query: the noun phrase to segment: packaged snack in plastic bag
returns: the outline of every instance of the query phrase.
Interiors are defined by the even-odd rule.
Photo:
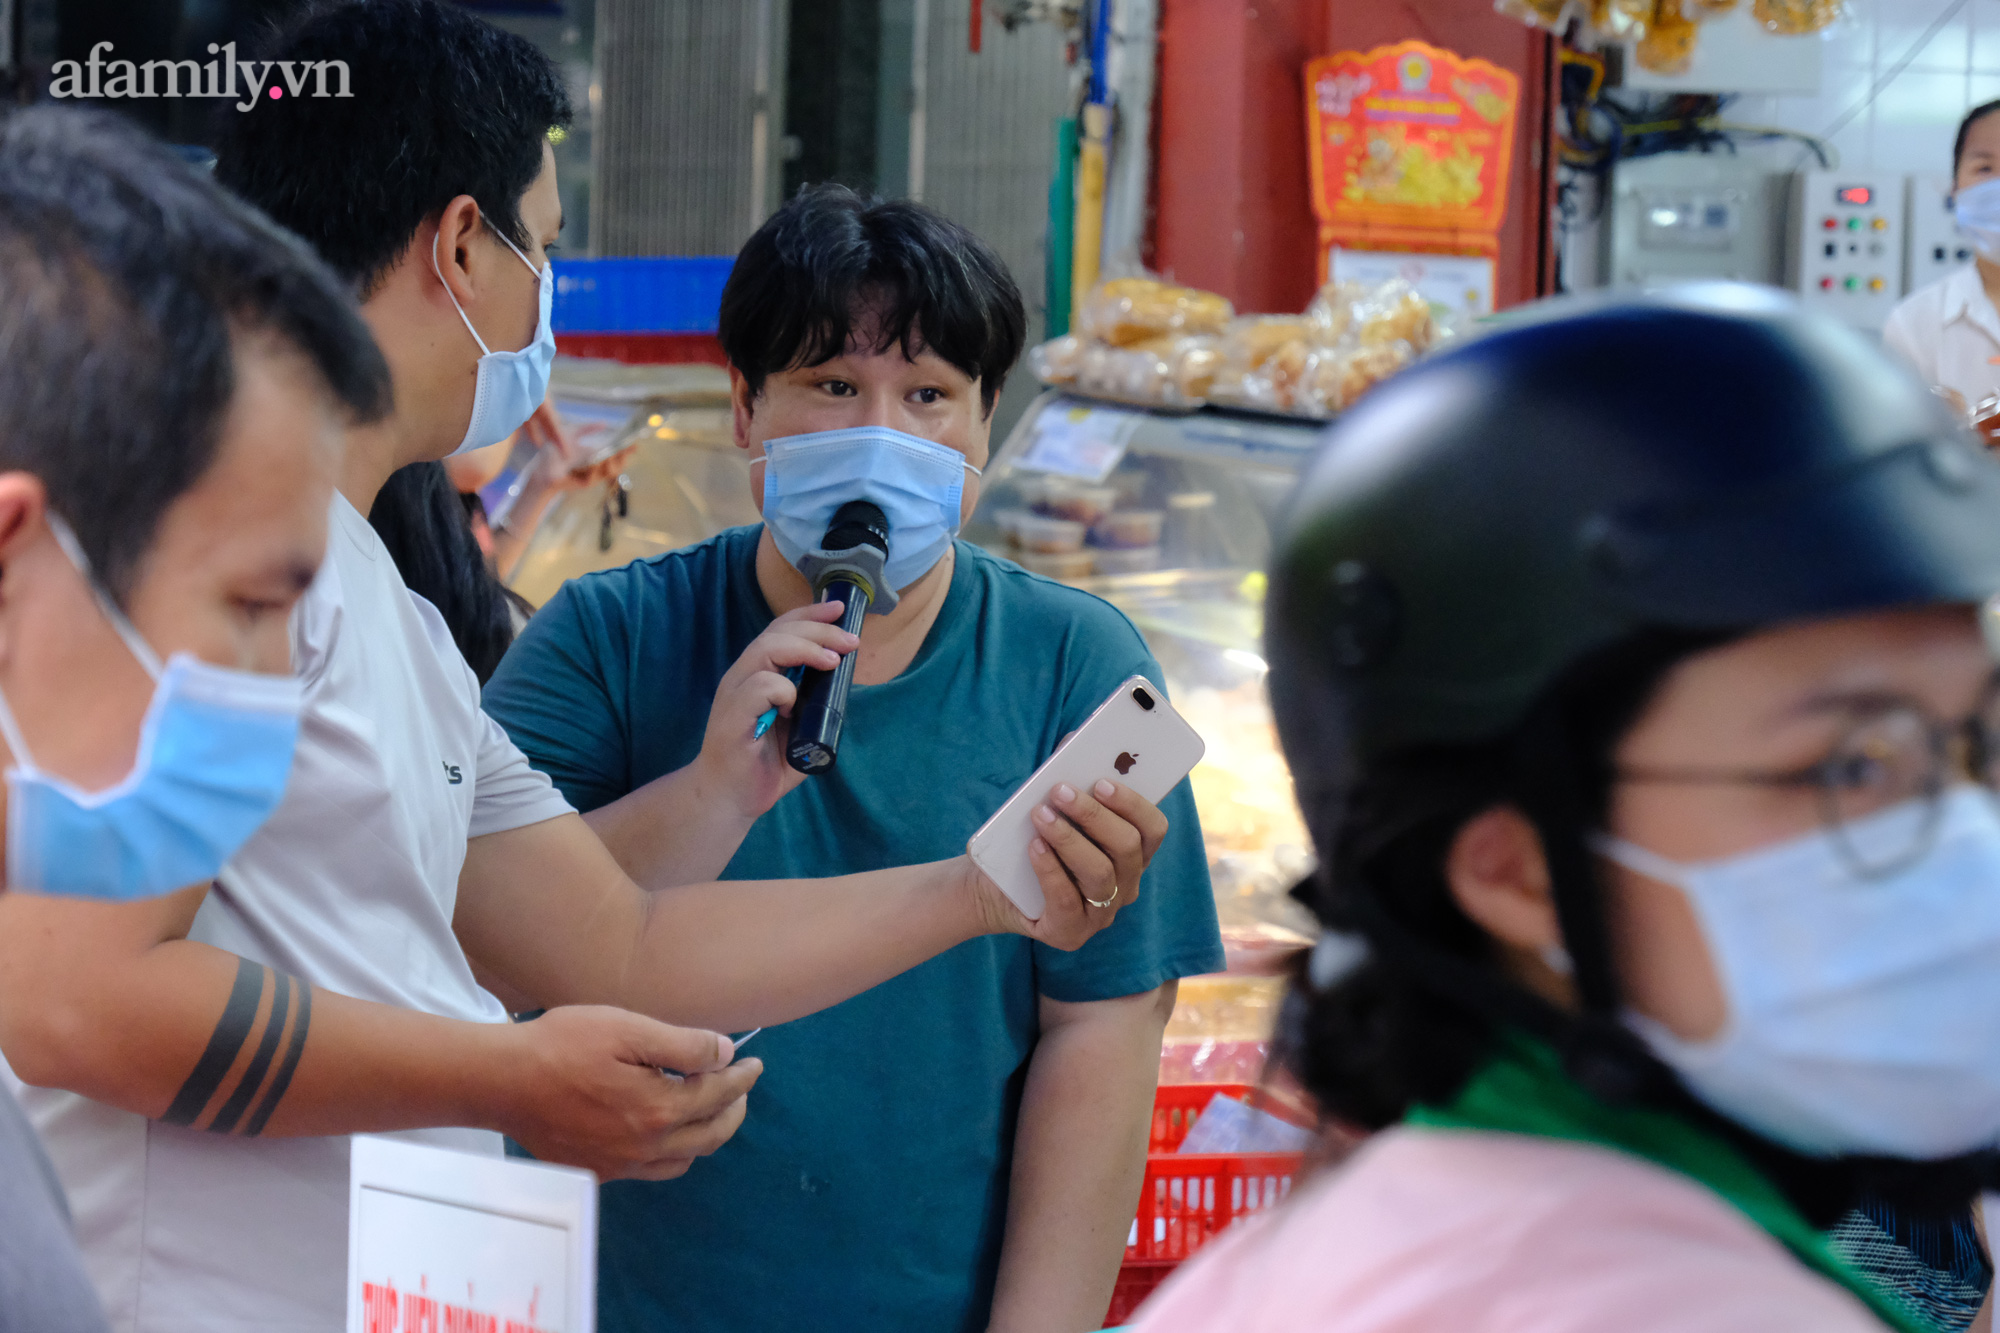
[[[1316,368],[1322,357],[1322,349],[1315,344],[1302,340],[1292,340],[1281,345],[1266,361],[1263,368],[1271,383],[1281,410],[1319,414],[1322,409],[1305,396]]]
[[[1167,284],[1151,278],[1115,278],[1102,282],[1086,296],[1081,308],[1078,332],[1114,345],[1128,345],[1163,335],[1219,333],[1235,313],[1230,303],[1218,294]]]
[[[1232,365],[1239,364],[1251,369],[1260,368],[1289,343],[1310,343],[1315,340],[1313,322],[1304,316],[1255,315],[1232,320],[1222,338],[1223,348]]]
[[[1220,404],[1269,412],[1288,412],[1289,407],[1268,376],[1257,370],[1249,370],[1227,363],[1211,385],[1209,401]]]
[[[1075,386],[1085,392],[1110,398],[1141,403],[1166,403],[1177,399],[1177,395],[1170,396],[1170,367],[1158,353],[1145,347],[1122,347],[1095,342],[1085,345]]]
[[[1212,335],[1181,335],[1150,339],[1134,345],[1132,350],[1142,350],[1158,357],[1167,366],[1167,381],[1162,401],[1171,406],[1197,406],[1206,398],[1210,387],[1223,362],[1222,339]]]
[[[1209,391],[1209,400],[1268,412],[1322,416],[1326,411],[1310,391],[1319,365],[1337,352],[1301,337],[1293,337],[1266,348],[1254,343],[1238,343],[1227,356]]]
[[[1560,32],[1567,23],[1572,0],[1495,0],[1495,8],[1499,13],[1536,26]]]
[[[1804,35],[1821,31],[1840,18],[1844,10],[1844,0],[1753,0],[1752,18],[1769,31],[1781,35]]]
[[[1398,341],[1382,344],[1361,346],[1327,353],[1315,363],[1311,380],[1304,390],[1304,399],[1317,412],[1329,415],[1349,408],[1367,390],[1408,365],[1415,355],[1410,343]]]
[[[1637,43],[1646,37],[1653,18],[1656,0],[1587,0],[1586,19],[1602,40],[1625,43]]]
[[[1171,360],[1171,377],[1175,388],[1184,400],[1190,403],[1198,403],[1206,399],[1223,365],[1224,357],[1222,340],[1216,336],[1202,335],[1179,339],[1175,355]]]
[[[1738,6],[1740,0],[1683,0],[1684,9],[1690,16],[1701,19],[1719,16],[1734,11]]]
[[[1203,1110],[1176,1151],[1186,1154],[1250,1153],[1304,1153],[1316,1137],[1313,1131],[1229,1095],[1217,1093]]]
[[[1699,25],[1683,9],[1683,0],[1658,0],[1653,17],[1645,36],[1635,47],[1635,59],[1642,68],[1661,74],[1684,74],[1690,68],[1698,39]]]
[[[1434,327],[1430,304],[1406,282],[1399,279],[1385,283],[1356,304],[1354,312],[1355,327],[1359,343],[1366,345],[1380,345],[1401,341],[1417,351],[1426,350],[1433,339]]]
[[[1364,284],[1354,281],[1330,280],[1321,287],[1307,307],[1305,316],[1313,325],[1315,339],[1326,344],[1337,343],[1346,336],[1352,326],[1356,305],[1365,298],[1368,289]]]
[[[1049,385],[1064,385],[1074,383],[1080,373],[1085,346],[1084,340],[1073,334],[1065,334],[1031,348],[1028,354],[1028,361],[1031,372],[1039,382]]]

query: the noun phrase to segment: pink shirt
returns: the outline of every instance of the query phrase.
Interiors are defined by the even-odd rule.
[[[1722,1199],[1694,1181],[1631,1156],[1596,1146],[1496,1132],[1396,1129],[1375,1136],[1342,1166],[1295,1193],[1286,1204],[1207,1247],[1161,1288],[1133,1323],[1137,1333],[1717,1333],[1764,1333],[1787,1328],[1826,1333],[1881,1333],[1884,1327],[1857,1298],[1804,1266]]]

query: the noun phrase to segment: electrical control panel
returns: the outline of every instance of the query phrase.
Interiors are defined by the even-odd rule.
[[[1882,172],[1800,172],[1793,178],[1788,213],[1787,280],[1809,308],[1858,328],[1878,333],[1905,291],[1904,276],[1907,178]]]
[[[1744,159],[1704,154],[1663,154],[1619,163],[1613,179],[1607,213],[1606,282],[1613,287],[1645,289],[1704,279],[1728,279],[1777,285],[1783,281],[1782,220],[1786,179]]]
[[[1951,184],[1947,179],[1914,175],[1909,179],[1906,230],[1906,289],[1913,292],[1975,262],[1970,240],[1959,233],[1950,202]]]

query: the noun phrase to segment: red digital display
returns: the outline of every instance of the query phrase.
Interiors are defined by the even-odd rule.
[[[1859,185],[1836,188],[1836,201],[1842,205],[1862,207],[1872,204],[1874,200],[1874,190],[1868,186]]]

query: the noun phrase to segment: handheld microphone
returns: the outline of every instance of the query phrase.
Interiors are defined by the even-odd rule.
[[[838,601],[845,607],[839,626],[858,635],[871,605],[881,614],[893,610],[898,600],[895,590],[886,586],[885,567],[890,526],[880,507],[859,499],[843,505],[835,513],[820,550],[808,553],[798,562],[820,601]],[[787,750],[787,762],[798,771],[811,776],[829,771],[836,760],[857,654],[848,653],[831,672],[808,668],[801,677]]]

